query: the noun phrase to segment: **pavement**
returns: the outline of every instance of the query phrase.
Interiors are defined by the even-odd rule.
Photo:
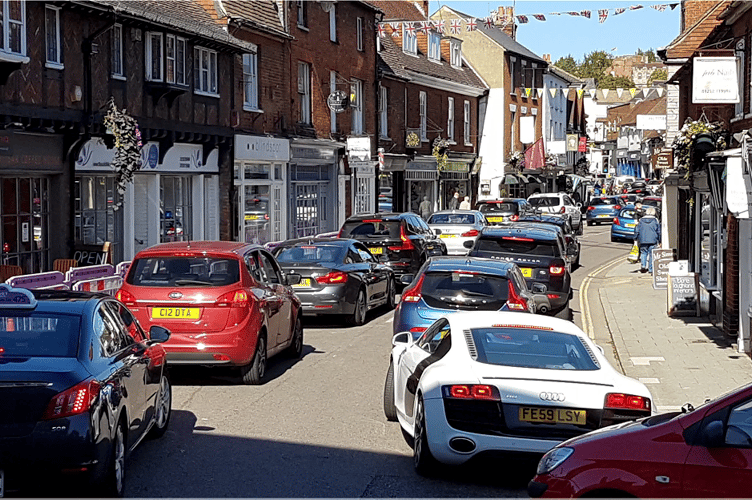
[[[639,264],[628,264],[625,257],[602,271],[599,276],[593,276],[593,298],[598,297],[599,304],[590,305],[593,314],[603,313],[603,323],[608,332],[596,332],[596,339],[610,335],[614,365],[626,375],[640,380],[651,390],[657,412],[677,411],[688,401],[696,407],[707,399],[715,397],[752,381],[752,360],[748,355],[738,352],[735,340],[725,336],[722,330],[714,326],[707,317],[690,317],[672,318],[667,315],[667,290],[653,289],[651,275],[639,273]]]

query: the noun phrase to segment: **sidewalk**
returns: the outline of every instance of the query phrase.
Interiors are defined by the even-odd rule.
[[[628,264],[625,260],[608,271],[607,278],[601,282],[598,292],[600,303],[592,306],[595,311],[602,307],[619,363],[625,374],[644,382],[651,391],[658,412],[675,411],[688,401],[696,407],[708,398],[713,398],[752,381],[752,358],[736,351],[736,344],[726,338],[721,330],[713,326],[706,317],[670,318],[667,313],[667,290],[653,290],[651,275],[639,273],[639,265]]]

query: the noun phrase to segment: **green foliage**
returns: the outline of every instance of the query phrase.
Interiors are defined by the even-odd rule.
[[[653,49],[651,48],[646,51],[641,50],[643,49],[638,49],[636,53],[636,55],[646,55],[647,57],[647,62],[652,63],[652,62],[656,62],[657,58],[655,53]]]
[[[569,54],[568,56],[561,58],[554,63],[554,65],[563,70],[573,75],[577,76],[579,69],[579,65],[577,61]]]
[[[619,88],[624,88],[626,89],[635,87],[635,83],[631,79],[627,77],[616,77],[609,74],[606,74],[596,80],[597,87],[600,88],[614,89]]]
[[[666,69],[656,69],[651,75],[648,80],[648,84],[652,84],[655,81],[664,81],[668,79],[668,73]]]
[[[608,52],[602,51],[594,51],[584,57],[583,63],[579,66],[579,74],[576,75],[581,78],[594,78],[596,82],[606,74],[607,69],[612,65],[613,58]]]

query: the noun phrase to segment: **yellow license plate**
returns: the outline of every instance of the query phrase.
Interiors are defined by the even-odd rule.
[[[453,238],[457,236],[453,234],[452,234],[440,234],[439,237],[442,238]]]
[[[522,275],[527,278],[531,278],[533,269],[531,268],[521,268]]]
[[[624,227],[633,228],[637,225],[634,223],[628,223],[624,225],[626,226]]]
[[[377,247],[373,248],[369,248],[371,254],[375,255],[379,254],[383,254],[383,248],[381,247]]]
[[[504,221],[504,217],[498,216],[494,217],[487,217],[487,221],[490,222],[502,222]]]
[[[518,417],[520,421],[536,423],[558,423],[580,425],[586,425],[586,410],[579,410],[560,408],[547,408],[525,407],[520,407],[518,411]]]
[[[294,287],[310,287],[311,285],[311,280],[308,278],[302,278],[298,284],[291,285]]]
[[[257,215],[245,215],[245,220],[258,220],[259,218],[259,216]]]
[[[185,308],[163,307],[154,307],[152,310],[152,318],[157,319],[199,319],[200,315],[200,308]]]
[[[601,218],[606,218],[611,217],[610,215],[606,214],[601,214],[596,217]]]

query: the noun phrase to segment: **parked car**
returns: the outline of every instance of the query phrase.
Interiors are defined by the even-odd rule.
[[[504,198],[496,200],[482,200],[477,203],[476,209],[484,215],[489,225],[497,225],[509,221],[513,221],[522,214],[531,213],[535,211],[525,198]]]
[[[446,210],[432,214],[427,221],[429,227],[444,241],[448,255],[463,255],[467,254],[467,249],[463,243],[467,241],[474,241],[487,224],[486,220],[481,212],[473,210]]]
[[[616,217],[613,218],[611,229],[611,241],[628,240],[632,241],[634,238],[635,228],[638,221],[635,206],[633,205],[627,205],[620,210]]]
[[[643,200],[643,196],[638,195],[634,194],[622,194],[617,196],[620,200],[622,206],[633,205]]]
[[[580,235],[582,231],[582,214],[580,210],[581,204],[577,204],[567,193],[540,193],[531,196],[528,200],[531,206],[539,212],[544,213],[561,214],[569,217],[571,225]]]
[[[426,260],[433,256],[440,255],[446,255],[447,249],[445,243],[439,239],[423,219],[416,214],[408,212],[399,214],[394,213],[361,214],[352,216],[345,221],[339,233],[339,238],[351,238],[362,242],[379,261],[391,267],[398,279],[405,274],[415,274]]]
[[[538,315],[503,312],[472,311],[454,314],[438,319],[416,341],[408,331],[395,334],[384,389],[384,409],[387,420],[398,421],[404,436],[413,448],[414,465],[417,472],[426,475],[433,473],[437,464],[463,464],[475,456],[496,452],[519,453],[543,453],[564,440],[610,425],[648,416],[652,413],[652,395],[644,384],[621,374],[610,365],[600,348],[572,322]],[[622,447],[611,445],[611,453],[618,449],[621,454]],[[628,453],[640,453],[636,447]]]
[[[602,197],[591,199],[587,207],[585,214],[586,218],[586,222],[588,226],[597,225],[604,223],[611,223],[618,212],[622,208],[621,204],[621,199],[617,197]]]
[[[153,324],[147,336],[129,310],[111,296],[82,292],[15,289],[0,283],[0,399],[2,403],[0,422],[0,495],[46,486],[49,480],[55,482],[55,495],[67,493],[55,480],[62,471],[83,487],[83,493],[99,496],[122,496],[125,484],[127,457],[146,435],[161,436],[167,429],[171,414],[171,387],[162,343],[170,339],[170,331]]]
[[[301,304],[290,285],[297,284],[300,276],[292,275],[288,278],[268,250],[258,245],[225,241],[192,241],[160,244],[141,251],[136,255],[116,296],[131,309],[141,323],[150,326],[156,322],[168,325],[173,335],[164,346],[171,364],[238,367],[243,383],[258,384],[264,379],[268,359],[284,350],[293,356],[301,356],[303,343]]]
[[[656,210],[656,216],[659,220],[661,219],[662,201],[662,197],[652,196],[647,196],[642,199],[643,210],[644,209],[650,206],[654,207]]]
[[[533,295],[529,290],[520,270],[515,264],[490,259],[463,257],[435,257],[425,264],[416,276],[408,275],[402,277],[408,285],[403,292],[394,314],[393,329],[394,334],[408,330],[416,339],[438,318],[457,311],[486,311],[505,310],[529,312],[535,312],[536,308]]]
[[[684,405],[681,412],[670,412],[615,426],[562,443],[546,454],[539,463],[536,477],[529,483],[528,492],[532,497],[609,497],[672,498],[736,498],[750,496],[746,480],[752,473],[752,385],[746,385],[706,403],[695,409],[689,404]]]
[[[385,305],[390,309],[394,309],[396,285],[393,270],[387,266],[377,262],[362,242],[350,239],[312,238],[302,238],[283,242],[274,249],[274,254],[283,271],[288,275],[296,274],[301,276],[300,282],[292,286],[301,303],[303,315],[319,315],[342,314],[347,316],[350,323],[360,326],[364,323],[369,310]]]
[[[653,196],[658,196],[662,195],[663,187],[663,181],[653,179],[653,180],[648,181],[647,186],[648,190],[650,191]]]
[[[566,252],[571,270],[580,267],[581,244],[577,235],[568,218],[557,215],[527,215],[518,219],[517,224],[526,223],[534,223],[543,224],[543,227],[556,227],[561,229],[566,245]]]
[[[483,230],[468,255],[472,257],[481,257],[513,262],[519,266],[529,288],[537,293],[544,293],[549,300],[551,308],[549,312],[555,313],[566,308],[572,295],[570,269],[567,256],[566,244],[561,232],[552,229],[513,224],[507,227],[490,227]]]

